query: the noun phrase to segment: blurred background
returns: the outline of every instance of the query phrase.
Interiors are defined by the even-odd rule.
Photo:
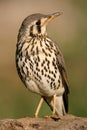
[[[79,116],[87,117],[87,0],[45,0],[18,0],[0,0],[0,118],[19,118],[29,116],[33,117],[35,111],[40,98],[40,96],[33,94],[26,89],[19,78],[16,70],[15,63],[15,53],[17,38],[18,31],[21,24],[21,23],[25,17],[33,13],[38,13],[48,14],[53,13],[58,11],[62,11],[64,15],[62,15],[50,23],[49,24],[47,30],[48,28],[48,34],[52,39],[58,43],[63,53],[65,60],[66,63],[69,82],[70,87],[69,104],[69,113],[74,115]],[[44,103],[40,112],[39,116],[41,117],[44,115],[48,115],[52,113],[46,103]]]

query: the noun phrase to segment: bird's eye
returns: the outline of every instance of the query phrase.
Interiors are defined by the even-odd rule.
[[[40,25],[41,23],[41,21],[39,19],[36,23],[36,25]]]

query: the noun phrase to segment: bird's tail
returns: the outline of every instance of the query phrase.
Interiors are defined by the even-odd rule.
[[[61,96],[56,96],[56,100],[55,98],[56,102],[55,100],[56,104],[55,103],[56,107],[55,105],[56,112],[56,115],[61,116],[65,115],[66,114],[66,110],[63,98],[62,94]],[[44,99],[50,107],[51,109],[52,110],[53,110],[54,102],[54,101],[53,97],[44,97]]]

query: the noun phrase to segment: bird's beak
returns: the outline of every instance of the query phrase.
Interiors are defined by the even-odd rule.
[[[63,14],[63,12],[57,12],[53,14],[47,16],[47,18],[42,24],[43,27],[45,25],[57,17]]]

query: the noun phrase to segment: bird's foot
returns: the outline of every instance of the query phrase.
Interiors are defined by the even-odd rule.
[[[56,121],[60,120],[61,118],[59,116],[55,115],[46,115],[48,116],[44,116],[44,118],[49,119],[50,118]]]

